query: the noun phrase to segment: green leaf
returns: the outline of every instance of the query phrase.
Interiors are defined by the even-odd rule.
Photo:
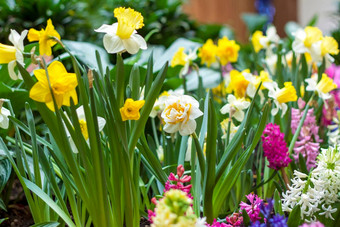
[[[248,214],[244,208],[242,211],[243,222],[243,226],[250,226],[250,222],[251,224],[250,219],[250,218]]]
[[[58,205],[58,204],[53,201],[48,195],[32,182],[25,178],[23,178],[24,181],[28,189],[29,189],[45,202],[48,206],[56,212],[66,223],[68,225],[71,227],[76,227],[72,220],[71,219]]]
[[[0,220],[0,224],[1,224],[6,220],[9,218],[3,218],[1,219]]]
[[[10,161],[6,158],[0,160],[0,194],[1,192],[5,186],[11,174],[11,171],[12,167]]]
[[[3,200],[3,199],[0,198],[0,209],[1,209],[7,212],[7,209],[5,204]]]
[[[59,223],[57,222],[42,222],[44,223],[39,223],[29,226],[32,227],[55,227],[59,226]]]
[[[301,217],[300,214],[301,212],[300,205],[298,205],[294,207],[288,218],[287,225],[290,227],[298,227],[301,221]]]
[[[262,29],[267,22],[268,21],[268,17],[264,15],[257,14],[251,13],[246,13],[242,14],[242,19],[245,23],[251,35],[253,33],[257,30],[262,30]]]
[[[277,189],[275,189],[274,196],[274,209],[276,214],[284,215],[283,210],[282,212],[282,207],[280,195]]]

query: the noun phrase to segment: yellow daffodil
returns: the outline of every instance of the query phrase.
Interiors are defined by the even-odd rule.
[[[165,103],[165,108],[161,115],[162,118],[165,123],[163,130],[169,133],[174,133],[178,131],[183,136],[192,134],[196,128],[196,123],[195,119],[199,117],[204,114],[200,110],[198,101],[191,97],[192,96],[184,95],[181,96],[169,95]]]
[[[307,91],[312,91],[317,92],[320,97],[325,100],[330,98],[332,96],[328,93],[331,91],[337,88],[337,86],[332,79],[328,77],[324,72],[322,75],[322,77],[318,84],[317,81],[317,75],[312,76],[312,78],[308,78],[304,80],[308,83],[306,84],[308,84],[306,88]]]
[[[244,77],[249,83],[246,90],[246,93],[249,97],[254,98],[256,91],[261,82],[262,82],[262,84],[258,93],[261,99],[261,104],[264,100],[264,95],[262,91],[263,90],[266,88],[263,85],[264,82],[269,82],[273,81],[270,78],[269,73],[265,71],[261,71],[259,76],[255,75],[253,75],[250,73],[244,73]]]
[[[60,35],[59,34],[55,29],[52,23],[51,19],[48,19],[46,29],[40,29],[42,30],[38,31],[35,29],[31,28],[28,33],[28,40],[31,42],[35,41],[39,41],[39,54],[41,55],[45,55],[49,56],[53,54],[51,49],[57,42],[52,38],[54,37],[58,39],[60,39]]]
[[[257,54],[263,47],[261,43],[260,44],[260,40],[263,36],[264,38],[263,33],[262,31],[255,31],[252,36],[251,41],[255,51]]]
[[[310,52],[311,57],[314,62],[321,62],[324,57],[326,57],[326,62],[328,66],[329,64],[329,63],[334,61],[333,57],[330,56],[330,54],[335,55],[339,53],[338,44],[336,40],[332,37],[326,37],[328,36],[324,37],[319,41],[311,45]]]
[[[133,99],[129,98],[125,101],[123,108],[122,106],[120,109],[121,116],[123,121],[130,120],[137,120],[140,118],[140,114],[139,111],[143,106],[145,102],[144,100],[140,100],[134,101]]]
[[[0,64],[7,64],[12,61],[16,60],[16,55],[15,57],[16,51],[16,50],[14,46],[5,45],[0,43]]]
[[[217,47],[213,42],[211,39],[208,39],[204,45],[200,48],[198,50],[198,57],[202,58],[201,59],[201,64],[206,64],[209,68],[211,64],[216,62]]]
[[[140,29],[144,26],[143,21],[143,16],[138,12],[130,8],[119,7],[114,10],[114,15],[117,19],[119,21],[111,25],[104,24],[99,28],[95,30],[96,32],[105,33],[103,40],[104,46],[108,53],[117,53],[121,52],[126,51],[131,54],[135,54],[141,49],[147,49],[147,44],[143,37],[137,34],[136,29]]]
[[[300,29],[294,34],[295,38],[292,45],[293,50],[297,53],[309,53],[311,48],[313,44],[321,40],[323,36],[321,30],[316,27],[308,26],[304,29]]]
[[[233,40],[230,40],[226,37],[222,37],[224,38],[218,40],[217,56],[219,57],[220,63],[223,65],[227,65],[225,64],[236,62],[238,57],[238,51],[240,50],[240,46]]]
[[[34,74],[38,81],[31,89],[29,93],[30,98],[36,101],[40,102],[44,102],[50,110],[55,111],[52,95],[50,88],[51,87],[56,103],[56,104],[59,109],[63,105],[70,106],[70,97],[76,105],[78,103],[77,94],[75,89],[78,84],[77,79],[75,73],[68,73],[62,63],[58,61],[53,61],[47,69],[48,71],[49,81],[48,81],[46,73],[44,69],[34,70]],[[48,85],[50,81],[50,86]]]
[[[246,109],[249,107],[250,103],[250,102],[245,100],[245,98],[236,98],[234,95],[230,94],[227,96],[228,103],[221,108],[220,111],[223,114],[229,114],[229,117],[234,117],[236,120],[241,121],[242,121],[244,117],[244,112],[242,111]]]
[[[272,98],[276,106],[272,109],[271,113],[272,115],[276,115],[278,113],[279,109],[282,109],[282,113],[281,116],[284,116],[288,108],[287,103],[286,105],[287,102],[296,101],[297,99],[296,90],[292,84],[292,82],[285,82],[283,88],[279,89],[277,83],[275,82],[264,82],[264,86],[269,90],[268,96]]]
[[[174,66],[180,65],[184,66],[181,70],[179,74],[180,78],[181,77],[189,72],[189,68],[193,61],[197,58],[197,53],[196,55],[197,49],[193,50],[189,50],[189,52],[187,55],[184,51],[184,47],[180,47],[174,55],[171,61],[171,67],[176,67]]]
[[[232,70],[230,73],[230,83],[229,83],[227,88],[227,92],[230,93],[234,91],[234,95],[238,98],[240,98],[245,97],[247,88],[249,83],[249,81],[245,79],[245,74],[250,74],[250,70],[249,69],[243,70],[245,71],[240,72],[236,70]]]
[[[235,126],[230,118],[227,118],[225,119],[221,122],[220,123],[223,134],[222,139],[226,139],[227,137],[228,129],[229,121],[230,123],[229,140],[231,140],[233,138],[237,131],[239,127],[240,126]]]

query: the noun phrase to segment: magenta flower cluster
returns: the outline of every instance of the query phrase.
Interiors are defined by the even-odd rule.
[[[261,219],[260,214],[260,207],[263,200],[255,194],[251,193],[246,196],[250,203],[251,204],[248,204],[242,201],[240,204],[240,207],[241,211],[244,210],[246,211],[249,217],[252,222],[256,222],[256,221]]]
[[[280,128],[277,124],[269,123],[264,130],[262,136],[263,147],[264,155],[267,159],[269,162],[269,166],[267,167],[277,170],[281,169],[282,167],[286,167],[292,161],[289,157],[289,155],[287,145],[284,139],[284,134],[280,132]]]
[[[211,225],[207,224],[207,227],[238,227],[242,225],[243,223],[243,218],[240,213],[234,213],[231,215],[226,217],[226,223],[220,222],[218,222],[215,218],[214,221]]]
[[[318,135],[319,127],[316,122],[316,119],[314,113],[314,109],[312,108],[308,110],[306,118],[304,122],[297,140],[294,147],[294,152],[293,156],[296,162],[299,160],[299,154],[301,153],[305,159],[308,170],[316,166],[316,158],[319,153],[320,144],[322,141]],[[292,108],[291,117],[291,128],[293,135],[297,129],[303,114],[303,110],[305,106],[305,102],[301,99],[299,99],[298,102],[299,109]]]

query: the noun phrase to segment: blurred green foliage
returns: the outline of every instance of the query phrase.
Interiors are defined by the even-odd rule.
[[[8,43],[8,36],[11,29],[21,30],[32,28],[40,29],[45,27],[47,19],[51,18],[55,27],[63,39],[89,42],[101,45],[101,39],[102,35],[93,31],[103,24],[111,24],[116,22],[112,11],[117,7],[121,6],[133,8],[141,13],[144,17],[144,27],[138,31],[142,36],[146,36],[150,31],[154,30],[158,31],[150,37],[148,43],[153,44],[160,44],[168,47],[173,42],[180,37],[184,37],[190,39],[197,39],[204,42],[207,38],[217,38],[222,27],[221,25],[205,25],[201,26],[195,21],[190,19],[182,10],[183,0],[79,0],[0,0],[0,43]]]

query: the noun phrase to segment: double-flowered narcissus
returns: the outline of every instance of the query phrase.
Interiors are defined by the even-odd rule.
[[[108,53],[118,53],[126,51],[131,54],[135,54],[141,49],[147,49],[147,44],[143,37],[136,33],[136,29],[140,29],[144,26],[143,21],[143,16],[138,12],[130,8],[119,7],[114,10],[114,15],[117,19],[119,21],[111,25],[104,24],[99,28],[95,30],[96,32],[105,33],[103,40],[104,46]]]
[[[50,18],[47,22],[46,30],[44,29],[40,29],[42,30],[38,31],[35,29],[31,28],[28,33],[28,40],[31,42],[35,41],[39,41],[39,53],[40,55],[44,55],[51,56],[52,52],[51,48],[57,43],[53,38],[56,38],[60,40],[60,36],[58,32],[55,29],[52,23],[51,19]]]
[[[52,90],[58,109],[63,105],[70,106],[70,98],[72,98],[74,104],[77,104],[78,102],[77,94],[75,89],[78,84],[77,79],[75,73],[68,73],[62,63],[58,61],[54,61],[47,67],[48,75],[46,75],[46,71],[43,69],[34,70],[34,74],[38,81],[31,89],[29,93],[30,98],[36,101],[40,102],[44,102],[50,110],[55,111],[51,90]]]
[[[121,116],[123,121],[130,120],[137,120],[140,118],[140,114],[139,111],[143,106],[145,102],[144,100],[140,100],[134,101],[133,99],[129,98],[125,101],[123,108],[122,106],[120,109]]]
[[[172,95],[167,98],[166,102],[166,106],[164,110],[161,115],[162,119],[164,120],[165,124],[163,128],[164,131],[170,133],[174,133],[178,131],[183,136],[193,134],[196,128],[196,123],[195,119],[204,114],[200,110],[198,101],[192,97],[187,95],[177,96]]]
[[[217,53],[217,55],[219,58],[221,65],[227,65],[225,64],[236,62],[238,58],[238,53],[240,49],[240,46],[234,41],[236,40],[230,40],[226,37],[221,38],[223,39],[218,40]]]

